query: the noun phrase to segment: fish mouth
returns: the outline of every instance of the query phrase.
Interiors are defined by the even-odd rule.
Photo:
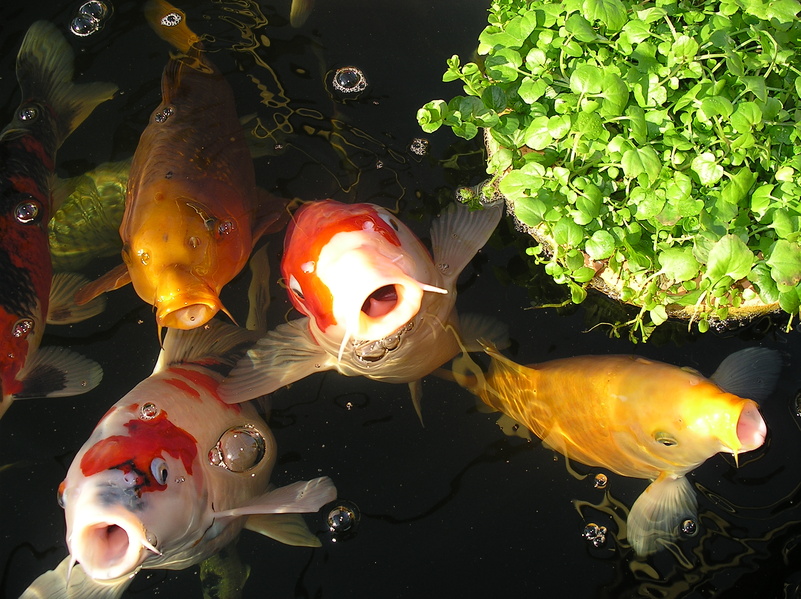
[[[371,293],[365,300],[360,311],[368,317],[375,319],[384,316],[393,310],[396,306],[398,302],[398,293],[395,285],[384,285]]]
[[[737,437],[741,445],[740,451],[749,451],[762,446],[766,438],[767,432],[767,427],[755,403],[749,402],[742,410],[738,419],[736,429],[737,433]]]
[[[70,536],[69,542],[70,550],[75,560],[80,563],[86,573],[95,580],[111,580],[134,574],[141,566],[150,553],[161,555],[156,546],[156,540],[152,535],[148,535],[141,523],[133,517],[120,517],[101,518],[83,525]]]
[[[198,303],[189,304],[176,309],[168,310],[158,310],[156,317],[159,326],[186,330],[196,328],[205,325],[222,307],[221,303],[203,302],[196,302]]]

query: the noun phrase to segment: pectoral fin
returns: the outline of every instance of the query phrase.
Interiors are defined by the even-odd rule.
[[[240,507],[215,513],[215,519],[219,520],[234,517],[269,514],[298,513],[304,513],[315,512],[323,505],[335,499],[337,495],[336,488],[329,477],[320,477],[309,481],[301,481],[269,491]]]
[[[251,349],[237,364],[219,388],[220,397],[228,403],[237,403],[265,395],[314,373],[333,368],[335,361],[328,353],[315,343],[308,329],[308,318],[302,318],[280,325],[259,340],[255,348]]]
[[[105,310],[105,297],[98,297],[81,304],[77,303],[75,297],[77,292],[88,284],[88,280],[81,275],[74,273],[58,273],[53,276],[47,317],[47,324],[61,325],[80,322],[98,314]]]
[[[682,521],[687,518],[697,519],[697,500],[694,490],[685,476],[674,478],[663,473],[641,494],[632,507],[627,520],[627,534],[628,540],[635,552],[641,556],[650,554],[662,548],[666,542],[676,538]]]
[[[471,210],[464,204],[454,202],[448,206],[432,224],[431,235],[433,254],[435,263],[441,265],[446,281],[453,281],[461,272],[474,256],[485,244],[496,227],[503,213],[503,203],[499,202],[480,210]],[[446,283],[446,288],[450,288],[450,284]]]
[[[268,514],[248,517],[245,528],[269,537],[286,545],[309,547],[321,547],[321,542],[309,529],[301,514]]]
[[[85,393],[93,389],[100,383],[103,373],[101,366],[95,362],[63,347],[47,346],[39,349],[26,365],[19,377],[23,382],[23,389],[14,395],[14,399],[24,399],[38,397],[64,397],[77,395]]]
[[[505,349],[509,347],[510,343],[508,326],[504,322],[488,316],[474,313],[459,314],[459,324],[460,338],[464,344],[464,349],[468,352],[482,352],[486,346],[491,346],[497,349]]]
[[[93,282],[88,283],[79,289],[75,295],[75,301],[78,305],[82,305],[101,295],[102,293],[120,288],[131,282],[131,278],[126,264],[121,264]]]
[[[39,576],[21,595],[19,599],[116,599],[122,596],[124,592],[133,580],[132,576],[110,581],[96,581],[85,574],[79,563],[70,570],[71,557],[67,556],[54,570],[50,570]]]
[[[727,392],[759,402],[767,398],[773,392],[781,370],[781,357],[778,351],[759,347],[754,347],[741,350],[730,355],[724,359],[710,379]]]

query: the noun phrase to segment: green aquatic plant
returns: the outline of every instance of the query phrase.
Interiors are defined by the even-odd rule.
[[[801,302],[801,52],[799,0],[676,0],[636,2],[625,0],[492,0],[488,25],[479,36],[478,61],[463,64],[457,55],[448,60],[444,81],[461,81],[465,95],[429,102],[417,112],[418,122],[426,133],[448,125],[457,136],[470,139],[483,132],[488,152],[486,194],[501,191],[519,222],[540,242],[527,250],[557,282],[569,286],[572,302],[581,303],[590,284],[641,309],[631,324],[643,340],[672,314],[687,317],[705,332],[711,322],[747,315],[754,309],[777,309],[797,316]]]

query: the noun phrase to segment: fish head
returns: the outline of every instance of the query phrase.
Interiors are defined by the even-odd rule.
[[[236,275],[245,263],[250,249],[250,231],[244,235],[234,217],[219,217],[206,207],[185,197],[171,197],[165,191],[156,192],[147,212],[137,219],[132,218],[124,222],[120,232],[124,241],[123,258],[128,268],[133,286],[141,298],[155,306],[158,325],[184,329],[202,326],[222,308],[219,290]]]
[[[663,412],[662,417],[652,419],[644,428],[654,453],[660,456],[669,463],[694,467],[718,452],[730,453],[736,457],[741,453],[759,448],[765,441],[767,429],[756,402],[724,391],[711,381],[697,374],[688,373],[689,385],[681,395],[671,397],[671,407]]]
[[[299,311],[313,319],[318,330],[327,337],[345,342],[350,339],[375,340],[389,336],[411,321],[420,309],[425,292],[445,294],[447,290],[437,286],[442,281],[429,252],[415,235],[389,211],[373,204],[344,204],[331,200],[305,204],[296,213],[287,232],[281,269],[292,303]]]
[[[188,565],[207,557],[209,543],[228,544],[240,530],[245,520],[216,522],[215,509],[241,505],[266,489],[277,455],[275,440],[269,428],[251,407],[228,406],[212,398],[216,411],[194,416],[192,426],[181,427],[175,422],[187,419],[187,413],[205,409],[200,404],[188,411],[164,398],[164,386],[149,394],[139,393],[136,401],[119,403],[104,416],[73,462],[59,490],[59,502],[65,510],[68,547],[73,558],[94,580],[114,580],[134,574],[143,567],[168,567],[172,564]],[[192,392],[187,393],[184,403],[194,401]]]
[[[147,561],[160,559],[188,537],[198,525],[199,515],[206,509],[198,444],[193,435],[173,424],[165,411],[160,411],[153,402],[113,407],[105,416],[76,457],[59,489],[59,502],[65,510],[68,546],[72,556],[93,579],[111,580],[136,573]]]

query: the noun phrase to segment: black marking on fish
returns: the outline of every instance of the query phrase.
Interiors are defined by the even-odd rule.
[[[32,309],[37,302],[32,279],[28,270],[17,267],[12,261],[12,257],[4,247],[0,244],[0,288],[2,292],[0,296],[0,307],[8,313],[23,317],[33,318]],[[8,330],[2,333],[7,334]]]
[[[20,399],[25,398],[44,397],[55,391],[61,390],[66,387],[66,376],[64,372],[58,368],[46,363],[42,363],[37,365],[28,373],[26,373],[22,388],[19,392],[14,394],[15,398]]]

